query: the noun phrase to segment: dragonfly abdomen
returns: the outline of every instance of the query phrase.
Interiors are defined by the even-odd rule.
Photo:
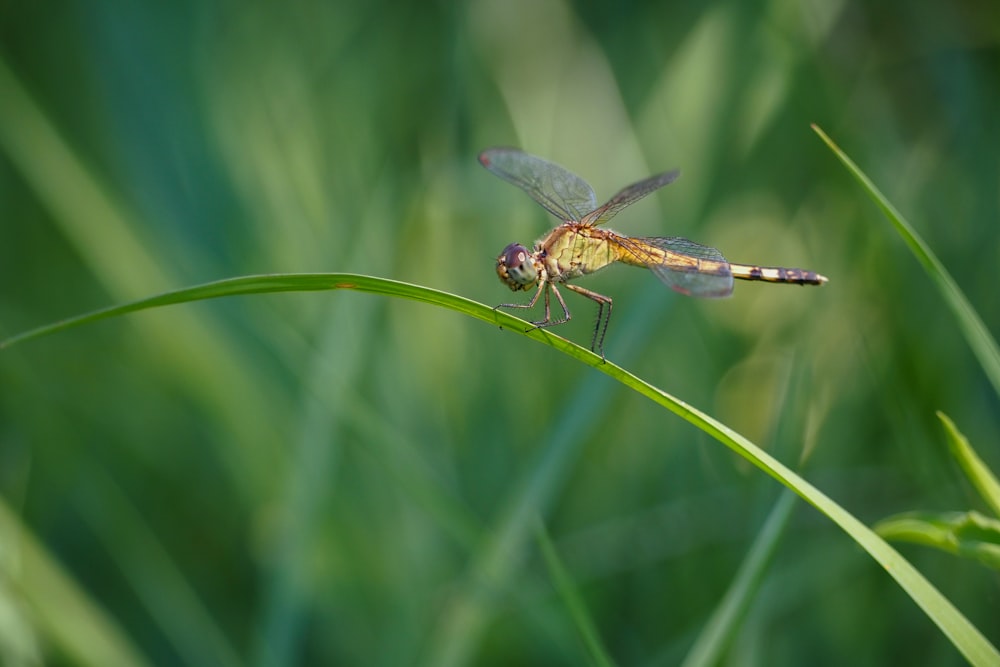
[[[805,285],[823,285],[828,279],[824,276],[814,272],[795,268],[765,267],[736,264],[731,264],[730,269],[733,278],[751,281],[759,281]]]

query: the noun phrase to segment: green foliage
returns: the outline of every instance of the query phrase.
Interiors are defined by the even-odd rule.
[[[992,472],[985,464],[970,445],[966,437],[958,430],[953,422],[943,413],[939,411],[937,415],[945,428],[948,442],[952,455],[959,464],[968,479],[979,493],[982,499],[996,517],[1000,517],[1000,483]]]
[[[1000,396],[1000,347],[954,280],[929,247],[871,181],[844,152],[839,149],[819,127],[813,124],[813,129],[822,138],[860,183],[890,221],[921,264],[924,270],[941,292],[965,336],[996,391]]]
[[[970,560],[975,560],[991,568],[1000,570],[1000,521],[972,511],[939,513],[915,512],[900,514],[881,521],[875,526],[876,531],[885,539],[911,542],[934,547]]]
[[[554,585],[578,628],[590,664],[609,667],[614,664],[601,643],[598,632],[582,598],[575,588],[572,579],[544,528],[543,524],[539,521],[537,529],[537,540]]]
[[[1000,659],[1000,655],[978,631],[915,569],[859,521],[817,489],[757,446],[727,426],[580,346],[484,305],[438,291],[400,282],[352,274],[252,276],[228,280],[176,291],[88,314],[29,332],[0,343],[0,348],[102,319],[145,309],[203,299],[247,294],[327,289],[346,289],[406,298],[463,312],[485,321],[494,320],[518,332],[541,339],[552,347],[591,364],[631,389],[668,409],[727,446],[795,492],[835,522],[887,570],[939,626],[973,664],[984,665]],[[600,647],[565,574],[550,544],[543,538],[543,553],[549,566],[596,663],[607,664],[607,658]],[[967,521],[957,523],[951,518],[947,522],[955,541],[950,550],[979,558],[985,562],[996,562],[995,548],[983,543],[984,535],[996,541],[997,532],[981,521],[974,522],[976,529],[972,538],[963,537],[970,532]],[[916,519],[909,517],[905,527],[900,528],[897,521],[887,528],[894,537],[913,536]],[[942,542],[942,528],[934,526],[939,536],[925,538],[926,542]]]
[[[1000,349],[983,322],[951,276],[929,247],[855,163],[835,145],[823,131],[814,125],[813,128],[855,177],[894,226],[940,291],[998,395],[1000,395]],[[945,551],[981,562],[997,570],[1000,563],[1000,522],[975,512],[925,513],[908,512],[890,517],[879,522],[875,528],[882,537],[934,546]],[[938,410],[937,414],[945,427],[952,454],[988,506],[1000,517],[1000,483],[971,447],[968,441],[945,414]]]
[[[1000,569],[1000,520],[972,511],[962,512],[909,512],[891,516],[876,524],[875,529],[882,537],[892,540],[907,541],[933,547],[983,564],[994,569]],[[947,416],[938,411],[938,416],[945,427],[951,452],[967,477],[996,516],[1000,516],[1000,483]]]
[[[920,592],[921,579],[862,524],[852,541],[807,505],[781,499],[770,477],[808,479],[843,526],[916,508],[967,506],[968,482],[941,452],[936,409],[949,414],[978,448],[985,469],[997,467],[997,403],[987,333],[1000,327],[995,287],[998,162],[985,137],[1000,135],[1000,97],[991,50],[998,8],[890,3],[641,3],[632,5],[478,0],[467,4],[344,3],[135,6],[97,2],[78,7],[14,2],[0,10],[0,286],[0,491],[8,519],[0,530],[0,664],[579,664],[582,630],[592,627],[609,662],[671,665],[690,659],[753,664],[957,664],[977,637],[941,620],[957,608],[996,645],[995,572],[919,547],[899,547],[949,602],[914,604],[886,571]],[[719,249],[732,261],[807,268],[831,278],[820,290],[741,283],[725,302],[678,298],[643,271],[615,267],[581,283],[616,299],[603,366],[589,351],[592,305],[570,294],[573,322],[524,341],[522,322],[486,307],[512,298],[493,273],[493,259],[505,244],[539,238],[555,221],[475,164],[479,149],[507,143],[562,164],[593,184],[600,198],[652,173],[679,167],[681,180],[616,217],[614,228],[635,235],[678,235]],[[927,277],[808,129],[811,122],[828,129],[919,229],[971,309],[927,289]],[[249,290],[253,295],[152,309],[29,342],[17,333],[110,303],[128,303],[195,284],[203,297]],[[446,301],[489,324],[403,299],[378,299],[355,290],[271,295],[293,271],[296,289],[328,289],[347,274],[375,289]],[[559,594],[534,529],[540,516],[569,585]],[[706,431],[750,457],[767,475],[712,442]],[[665,418],[663,404],[690,421]]]

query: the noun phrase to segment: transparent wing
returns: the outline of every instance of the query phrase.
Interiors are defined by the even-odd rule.
[[[479,156],[480,163],[490,171],[505,180],[518,186],[549,212],[564,221],[579,221],[597,207],[596,197],[591,186],[578,176],[555,164],[512,148],[493,148],[483,151]]]
[[[733,279],[729,264],[718,250],[678,237],[649,237],[645,238],[621,238],[619,244],[640,263],[646,266],[665,284],[676,291],[693,297],[713,298],[729,296],[733,290]]]
[[[615,216],[623,209],[654,191],[671,183],[678,178],[680,173],[677,169],[669,172],[659,174],[625,187],[601,207],[587,214],[581,222],[591,226],[603,224]]]

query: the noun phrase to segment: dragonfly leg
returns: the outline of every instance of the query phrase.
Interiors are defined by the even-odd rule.
[[[598,315],[593,335],[591,350],[600,354],[603,361],[605,358],[603,344],[612,313],[613,302],[611,298],[576,285],[567,283],[565,286],[569,289],[575,292],[593,300],[598,303],[599,307]],[[607,311],[605,315],[605,306],[607,306]]]
[[[542,283],[529,303],[525,304],[510,303],[497,305],[493,309],[504,308],[513,308],[528,309],[535,306],[544,291],[544,319],[531,322],[533,326],[525,331],[527,332],[536,329],[559,325],[570,321],[571,314],[561,294],[553,282]],[[550,292],[554,294],[563,312],[563,316],[559,319],[553,320],[551,314],[551,303]],[[610,303],[610,298],[583,290],[582,292],[576,286],[565,284],[565,286],[597,300],[603,299]]]
[[[554,283],[547,283],[545,286],[544,313],[545,317],[541,320],[532,322],[533,326],[525,332],[540,328],[545,328],[562,324],[567,322],[571,319],[571,315],[565,303],[561,294]],[[554,321],[551,315],[550,292],[555,295],[563,311],[563,317]],[[537,300],[537,294],[535,298],[533,302]]]
[[[552,288],[545,290],[544,301],[544,318],[539,322],[531,322],[535,325],[535,329],[541,326],[547,326],[551,322],[550,297]]]
[[[534,326],[526,330],[527,332],[539,327],[548,326],[550,323],[549,298],[548,289],[550,284],[542,282],[530,301],[526,304],[516,303],[505,303],[499,304],[492,309],[495,311],[500,308],[505,308],[530,309],[534,307],[542,293],[545,292],[545,319],[540,322],[531,322]]]
[[[546,291],[545,300],[545,317],[542,321],[534,322],[536,328],[543,328],[557,325],[565,323],[571,319],[571,315],[561,294],[554,283],[548,283],[549,290]],[[555,295],[563,311],[563,318],[553,321],[551,317],[550,306],[550,296],[549,291]],[[573,286],[566,285],[568,288]]]
[[[503,303],[499,304],[492,309],[495,311],[500,308],[510,308],[529,309],[534,307],[546,286],[545,284],[542,284],[529,302],[525,304],[517,303]]]

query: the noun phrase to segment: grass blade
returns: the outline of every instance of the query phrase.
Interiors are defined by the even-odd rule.
[[[590,663],[599,667],[610,667],[614,664],[603,645],[594,623],[571,578],[557,552],[539,516],[536,526],[536,537],[547,566],[556,587],[579,632],[590,659]]]
[[[796,505],[796,495],[786,490],[778,499],[728,590],[699,635],[682,664],[683,667],[695,667],[720,664],[720,660],[737,625],[756,592]]]
[[[937,415],[942,422],[947,432],[949,444],[953,455],[961,466],[968,478],[978,491],[985,502],[990,508],[996,517],[1000,517],[1000,483],[990,470],[970,445],[966,437],[959,431],[951,420],[942,412],[938,410]]]
[[[25,342],[94,322],[148,309],[222,297],[281,292],[320,291],[343,289],[394,296],[437,304],[490,321],[495,319],[485,314],[482,309],[493,310],[469,300],[450,294],[401,282],[356,274],[328,273],[282,274],[252,275],[221,280],[172,291],[110,307],[97,310],[33,329],[0,341],[0,350]],[[521,322],[498,311],[496,321]]]
[[[124,629],[82,590],[24,526],[14,512],[0,499],[0,539],[8,556],[16,556],[17,573],[5,573],[5,578],[13,581],[18,595],[30,605],[35,626],[48,642],[72,664],[99,666],[112,665],[143,667],[151,664],[130,641]],[[3,565],[6,570],[9,562]]]
[[[906,220],[895,208],[864,173],[819,127],[813,124],[813,129],[854,176],[892,224],[937,286],[958,321],[960,327],[998,395],[1000,395],[1000,349],[985,325],[954,280],[934,253]]]
[[[873,557],[894,579],[951,641],[956,648],[974,665],[987,665],[1000,664],[1000,652],[919,572],[883,539],[848,512],[804,479],[745,438],[716,420],[609,362],[599,368],[653,401],[666,408],[726,445],[800,496],[833,521]]]
[[[911,512],[890,517],[876,524],[875,529],[883,538],[930,546],[955,555],[977,561],[995,570],[1000,570],[1000,521],[985,516],[976,512],[959,512],[937,513]]]
[[[86,524],[100,540],[156,626],[187,664],[211,664],[220,667],[238,667],[242,662],[237,651],[201,600],[195,586],[186,578],[182,568],[173,559],[148,522],[123,489],[97,465],[85,471],[86,475],[100,495],[80,494],[75,503]]]
[[[881,537],[808,482],[769,454],[729,427],[612,363],[603,361],[598,355],[546,330],[534,328],[524,321],[463,297],[409,283],[355,274],[283,274],[248,276],[218,281],[175,291],[93,312],[17,335],[0,344],[0,349],[87,323],[149,308],[226,296],[273,292],[345,289],[392,296],[443,306],[541,341],[595,368],[682,418],[722,443],[793,491],[833,521],[863,548],[886,570],[973,665],[1000,665],[1000,653],[940,592]]]

